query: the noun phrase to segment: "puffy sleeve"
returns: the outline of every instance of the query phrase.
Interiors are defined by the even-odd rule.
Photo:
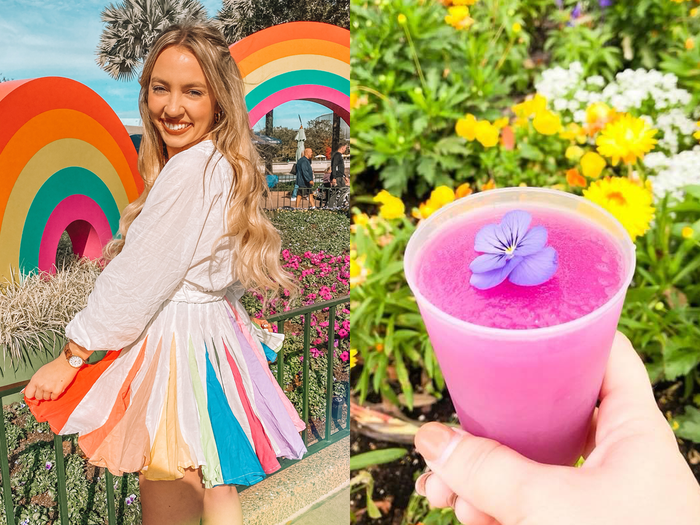
[[[90,351],[122,349],[136,341],[166,299],[170,297],[183,280],[192,262],[201,233],[215,203],[221,196],[221,191],[214,191],[210,166],[205,179],[204,168],[208,155],[200,151],[185,151],[173,157],[165,166],[153,186],[140,213],[130,227],[122,250],[101,272],[88,299],[86,308],[79,312],[66,328],[66,336]]]

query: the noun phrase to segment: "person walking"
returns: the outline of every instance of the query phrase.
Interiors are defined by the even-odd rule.
[[[313,152],[311,148],[306,148],[302,157],[300,157],[297,163],[296,183],[292,195],[292,200],[296,199],[296,206],[298,209],[301,205],[302,196],[299,191],[308,193],[310,202],[310,209],[315,209],[315,204],[313,195],[311,193],[311,189],[314,183],[314,178],[313,171],[310,160],[313,156]]]
[[[138,471],[143,525],[242,525],[242,512],[235,485],[253,485],[280,468],[278,457],[301,459],[307,450],[298,433],[306,427],[266,366],[265,350],[279,350],[284,335],[273,333],[267,320],[254,324],[239,300],[249,288],[269,297],[284,288],[296,296],[298,287],[280,265],[281,237],[263,212],[266,178],[252,141],[240,72],[221,33],[209,23],[189,22],[167,28],[157,39],[145,60],[140,81],[139,109],[145,127],[137,164],[145,185],[142,194],[122,211],[118,236],[104,247],[104,258],[109,262],[97,279],[85,306],[66,326],[67,343],[62,354],[35,372],[25,390],[25,401],[38,421],[48,421],[55,434],[79,434],[78,441],[90,464],[106,468],[114,475]],[[85,363],[93,351],[107,351],[104,358],[93,364]]]

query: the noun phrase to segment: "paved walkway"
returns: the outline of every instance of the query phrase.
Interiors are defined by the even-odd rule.
[[[339,491],[330,495],[315,505],[299,517],[288,522],[288,525],[349,525],[350,521],[350,486],[346,485]]]

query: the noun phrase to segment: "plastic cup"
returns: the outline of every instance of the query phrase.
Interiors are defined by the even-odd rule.
[[[635,263],[635,247],[623,226],[608,212],[590,201],[568,193],[538,188],[506,188],[479,193],[456,201],[442,208],[421,223],[409,241],[405,254],[404,265],[407,281],[415,296],[462,428],[474,435],[493,439],[538,462],[572,466],[581,456],[597,401],[626,292],[634,273]],[[616,243],[622,255],[624,276],[619,289],[604,305],[581,317],[555,326],[521,330],[500,329],[473,324],[447,314],[426,299],[417,285],[417,267],[427,241],[444,225],[456,217],[489,209],[496,215],[520,207],[534,207],[553,212],[574,214],[590,225],[605,230]]]

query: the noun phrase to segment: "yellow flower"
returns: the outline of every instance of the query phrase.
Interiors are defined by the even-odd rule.
[[[471,194],[473,191],[469,183],[463,183],[457,188],[455,192],[456,196],[457,199],[465,197]]]
[[[697,8],[692,8],[689,13],[691,17],[695,17],[698,15],[699,9]]]
[[[560,138],[567,140],[577,140],[583,136],[585,142],[585,132],[581,126],[574,122],[568,124],[559,134]]]
[[[353,217],[353,221],[355,225],[363,226],[363,227],[367,225],[369,221],[369,216],[365,213],[358,213],[360,214],[355,214]]]
[[[693,50],[695,47],[695,41],[693,40],[694,39],[690,37],[686,39],[684,44],[687,51],[688,50]]]
[[[359,257],[351,257],[350,264],[350,287],[353,288],[362,284],[367,280],[367,276],[371,274],[371,270],[364,267],[365,262],[367,255],[365,254]]]
[[[652,194],[649,189],[636,184],[627,178],[623,177],[606,177],[591,184],[583,193],[584,197],[599,205],[609,211],[626,229],[633,241],[639,236],[644,234],[649,228],[650,223],[654,215],[654,209],[652,205]]]
[[[445,16],[445,22],[458,30],[467,29],[475,22],[469,15],[469,11],[468,7],[461,5],[448,8],[448,15]]]
[[[515,119],[514,124],[516,127],[520,128],[524,128],[528,127],[529,121],[526,117],[519,117]]]
[[[574,145],[575,146],[570,146],[566,149],[565,153],[565,157],[569,160],[578,160],[584,153],[583,149],[578,146]]]
[[[465,5],[469,6],[473,5],[478,1],[476,0],[445,0],[446,5],[451,5],[449,4],[456,6]]]
[[[499,129],[487,121],[479,121],[476,125],[475,129],[476,139],[486,148],[492,147],[498,144],[500,133]]]
[[[681,234],[683,238],[687,239],[691,239],[694,235],[694,231],[692,227],[687,226],[682,229]]]
[[[473,141],[476,136],[475,131],[477,120],[472,114],[466,114],[465,118],[460,118],[457,122],[455,128],[456,132],[459,136],[464,138],[469,141]]]
[[[680,426],[677,420],[676,421],[675,419],[671,421],[671,424],[672,430],[676,431],[677,430],[681,427]]]
[[[512,26],[512,30],[515,34],[519,33],[522,29],[522,28],[521,24],[516,22]]]
[[[541,112],[546,110],[547,99],[538,93],[532,97],[527,99],[520,103],[513,106],[512,109],[516,116],[522,118],[528,118],[535,116]]]
[[[392,195],[385,190],[383,190],[373,198],[373,202],[380,202],[382,205],[379,211],[380,216],[385,219],[396,219],[404,216],[405,212],[405,205],[400,199]]]
[[[509,121],[510,120],[506,117],[502,117],[494,121],[493,126],[497,128],[497,129],[501,129],[508,125]]]
[[[497,188],[496,187],[495,181],[494,179],[490,179],[488,182],[482,185],[481,190],[484,191],[485,191]]]
[[[432,203],[429,198],[428,200],[422,203],[416,208],[411,211],[411,215],[416,219],[426,219],[432,215],[437,210]]]
[[[534,128],[540,133],[544,135],[552,135],[558,133],[561,128],[561,119],[558,115],[548,110],[543,110],[536,115],[533,121]]]
[[[357,363],[357,357],[356,357],[358,353],[357,349],[351,349],[350,352],[350,368],[353,368]]]
[[[403,25],[404,24],[407,22],[407,17],[402,13],[400,13],[397,17],[398,23]]]
[[[435,188],[432,192],[429,200],[437,209],[455,200],[455,194],[453,190],[447,186],[442,186]]]
[[[621,158],[625,164],[632,164],[643,158],[645,154],[653,149],[657,141],[654,137],[658,130],[651,128],[647,122],[640,118],[635,118],[627,113],[613,122],[608,123],[596,140],[598,152],[602,155],[611,158],[613,166],[617,165]]]
[[[700,129],[693,134],[693,136],[694,138],[700,141]],[[699,120],[696,124],[696,126],[700,128],[700,122]]]
[[[587,124],[607,123],[615,117],[615,110],[609,106],[604,102],[595,102],[586,108],[586,120]]]
[[[580,162],[583,174],[587,177],[597,179],[606,165],[605,159],[595,152],[588,152],[581,158]]]

